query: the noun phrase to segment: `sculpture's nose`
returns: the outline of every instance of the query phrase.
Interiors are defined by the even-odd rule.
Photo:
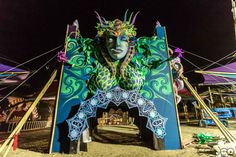
[[[120,47],[121,43],[121,41],[119,37],[117,37],[116,40],[116,47]]]

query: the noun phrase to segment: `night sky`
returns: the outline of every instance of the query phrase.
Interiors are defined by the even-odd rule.
[[[0,0],[0,56],[22,63],[51,49],[64,44],[65,33],[67,24],[71,24],[76,19],[78,19],[82,36],[93,38],[96,34],[95,25],[97,21],[94,11],[96,10],[99,14],[109,20],[113,20],[116,18],[122,19],[127,8],[128,9],[135,12],[140,11],[135,24],[137,28],[138,36],[150,36],[153,34],[156,20],[160,21],[161,25],[166,27],[168,43],[212,60],[217,60],[236,50],[233,16],[231,10],[231,0],[219,0],[215,1],[209,0],[169,0],[165,2],[163,0],[141,1],[128,0],[124,1],[108,1],[100,0],[95,2],[91,1],[67,0],[68,1],[52,0],[48,1],[38,0]],[[49,75],[57,64],[55,59],[47,68],[43,68],[41,72],[28,82],[37,89],[41,87],[43,83],[47,80]],[[56,51],[23,66],[22,68],[28,70],[34,70],[38,68],[45,62],[58,52]],[[184,57],[191,61],[198,66],[201,66],[209,63],[185,53]],[[199,81],[198,75],[191,73],[186,73],[192,82]],[[188,63],[183,61],[185,72],[194,68]],[[15,66],[16,64],[0,59],[0,62]]]

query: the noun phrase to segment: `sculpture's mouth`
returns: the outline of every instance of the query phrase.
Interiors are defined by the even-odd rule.
[[[111,49],[112,52],[116,54],[119,54],[123,52],[123,50],[121,49]]]

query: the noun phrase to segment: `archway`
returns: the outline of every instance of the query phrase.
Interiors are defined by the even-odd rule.
[[[129,109],[126,103],[123,103],[118,106],[110,102],[106,109],[100,108],[97,109],[97,116],[89,119],[89,131],[93,141],[105,144],[113,144],[126,145],[141,146],[148,147],[152,149],[159,150],[164,148],[164,140],[159,138],[158,140],[151,130],[146,128],[146,126],[148,119],[147,117],[139,116],[139,111],[137,107]]]
[[[167,120],[167,118],[161,116],[157,111],[152,101],[148,100],[141,96],[137,90],[130,90],[130,91],[123,89],[119,87],[116,87],[106,92],[105,92],[98,90],[96,94],[94,96],[87,100],[82,102],[80,105],[78,112],[71,118],[67,120],[67,122],[69,126],[69,132],[68,136],[72,141],[74,140],[78,140],[82,133],[87,127],[88,129],[88,124],[87,119],[98,116],[96,114],[98,108],[101,108],[106,109],[111,102],[117,106],[119,106],[123,103],[126,103],[129,109],[136,108],[138,108],[140,118],[141,117],[146,117],[147,119],[146,127],[152,131],[156,136],[158,138],[162,138],[166,135],[165,128],[165,124]]]

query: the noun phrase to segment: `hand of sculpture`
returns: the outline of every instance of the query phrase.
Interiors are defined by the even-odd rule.
[[[62,51],[60,51],[59,53],[58,51],[57,58],[58,62],[68,62],[67,58],[66,57],[66,53]]]
[[[155,25],[156,29],[157,27],[161,27],[161,25],[159,21],[157,19],[156,23],[156,27]]]

